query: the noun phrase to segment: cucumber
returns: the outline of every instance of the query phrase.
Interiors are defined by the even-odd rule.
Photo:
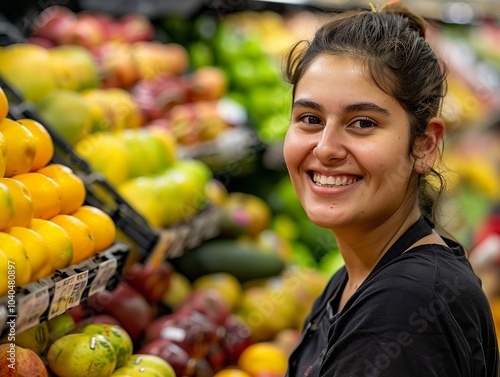
[[[212,273],[223,272],[229,273],[233,275],[241,282],[275,276],[281,273],[285,267],[285,263],[279,256],[263,252],[259,247],[250,243],[243,243],[233,240],[216,239],[207,241],[195,248],[187,251],[181,256],[169,260],[175,269],[192,281],[201,276]]]

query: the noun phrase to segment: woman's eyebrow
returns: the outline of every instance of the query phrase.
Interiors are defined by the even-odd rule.
[[[379,106],[374,103],[370,102],[359,102],[361,103],[356,103],[347,105],[343,107],[343,112],[355,112],[364,111],[375,112],[386,116],[390,114],[388,110]]]
[[[363,111],[375,112],[386,116],[390,114],[388,110],[379,106],[374,103],[370,102],[359,102],[343,106],[341,112],[343,113],[347,113]],[[320,112],[324,112],[324,107],[316,102],[304,99],[299,99],[293,102],[293,108],[300,107],[308,108],[316,110]]]
[[[316,110],[320,112],[324,112],[324,110],[323,106],[313,101],[308,100],[304,99],[299,99],[295,101],[294,102],[292,108],[301,107],[308,108]]]

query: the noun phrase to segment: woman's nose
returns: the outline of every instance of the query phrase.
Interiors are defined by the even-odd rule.
[[[344,138],[341,133],[333,127],[325,127],[319,136],[317,143],[313,150],[313,154],[320,162],[324,163],[328,163],[329,161],[342,159],[346,157],[347,153],[345,145]]]

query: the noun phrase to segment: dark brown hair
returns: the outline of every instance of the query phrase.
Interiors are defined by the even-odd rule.
[[[311,41],[301,41],[294,45],[286,57],[284,69],[285,78],[294,88],[310,65],[320,54],[346,55],[359,60],[365,64],[372,78],[381,89],[395,98],[407,113],[410,125],[409,135],[411,148],[409,152],[413,154],[413,147],[416,139],[425,133],[428,121],[433,117],[440,115],[443,99],[446,93],[446,69],[426,40],[427,25],[423,18],[414,13],[403,3],[399,2],[382,7],[379,11],[353,10],[336,14],[319,28]],[[419,191],[419,202],[422,212],[437,221],[437,204],[445,189],[445,181],[439,172],[432,168],[431,173],[436,177],[439,185],[430,184],[426,175],[418,175],[416,179]]]

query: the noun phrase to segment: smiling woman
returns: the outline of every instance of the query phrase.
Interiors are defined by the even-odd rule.
[[[433,191],[426,179],[433,174],[443,184],[442,176],[434,168],[445,129],[440,110],[446,90],[446,71],[425,39],[426,25],[424,20],[401,3],[393,1],[374,11],[350,11],[335,15],[317,31],[312,41],[298,44],[290,51],[286,68],[287,80],[294,86],[291,120],[284,144],[284,156],[292,183],[305,212],[313,223],[332,230],[346,266],[337,272],[315,304],[305,324],[302,341],[290,357],[288,376],[498,376],[498,349],[490,309],[479,280],[470,266],[463,247],[435,229],[439,199],[444,186]]]

